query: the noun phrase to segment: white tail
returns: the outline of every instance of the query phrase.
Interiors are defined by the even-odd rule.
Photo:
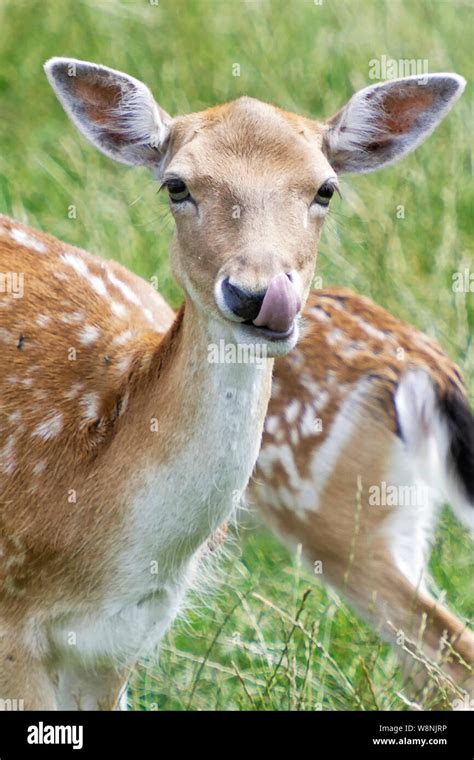
[[[45,68],[50,82],[72,121],[95,146],[118,161],[150,167],[168,194],[177,230],[172,246],[171,265],[185,293],[185,304],[176,318],[153,288],[120,267],[2,217],[0,221],[0,269],[11,292],[0,293],[1,396],[0,443],[0,698],[24,700],[25,708],[112,708],[134,660],[158,641],[177,612],[210,537],[229,514],[245,488],[258,453],[270,389],[273,357],[286,354],[298,339],[298,313],[308,293],[322,224],[337,181],[335,170],[369,171],[405,154],[433,129],[462,91],[463,81],[453,74],[433,75],[425,83],[409,78],[364,91],[357,103],[329,123],[313,121],[246,97],[196,114],[172,118],[156,103],[147,87],[126,74],[72,59],[52,59]],[[228,363],[227,348],[258,354],[259,362]]]
[[[259,506],[265,519],[289,544],[301,544],[307,561],[386,637],[395,642],[409,669],[417,665],[416,682],[421,683],[440,666],[457,685],[473,690],[474,636],[465,623],[436,601],[427,590],[429,550],[441,505],[448,500],[467,527],[474,524],[474,422],[460,373],[436,343],[364,298],[342,289],[328,289],[311,294],[306,306],[301,342],[289,356],[276,361],[272,393],[256,473],[249,486],[249,502]]]

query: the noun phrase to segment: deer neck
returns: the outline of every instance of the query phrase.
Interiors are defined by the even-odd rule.
[[[173,337],[174,356],[170,362],[166,380],[175,393],[179,388],[181,408],[184,406],[195,414],[197,403],[208,410],[216,408],[223,398],[225,407],[227,402],[235,400],[233,391],[238,392],[249,413],[257,415],[254,419],[257,428],[259,422],[263,425],[269,398],[273,361],[240,349],[236,345],[231,326],[222,321],[204,315],[191,301],[187,301],[179,318],[180,322]],[[187,426],[187,435],[192,432]],[[230,412],[234,406],[230,403]]]
[[[146,447],[140,468],[140,481],[132,485],[134,496],[134,533],[139,530],[150,539],[154,554],[160,556],[163,568],[163,554],[185,560],[210,536],[238,504],[257,459],[270,392],[273,359],[233,362],[233,350],[225,351],[226,346],[235,347],[235,339],[225,323],[208,318],[188,300],[156,354],[156,366],[149,375],[156,380],[141,392],[146,398],[145,412],[141,415],[143,427],[155,420],[156,432],[146,436]]]

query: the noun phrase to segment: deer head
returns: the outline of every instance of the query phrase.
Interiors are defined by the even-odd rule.
[[[177,229],[172,244],[172,269],[195,313],[219,326],[229,339],[241,343],[265,343],[269,357],[284,354],[297,342],[297,317],[309,290],[321,231],[333,193],[337,190],[339,172],[371,172],[404,156],[430,134],[463,91],[464,79],[451,73],[408,77],[371,86],[355,94],[341,111],[327,121],[316,121],[246,97],[193,114],[172,117],[157,103],[147,86],[130,76],[103,66],[71,59],[53,58],[45,65],[47,76],[61,103],[80,131],[102,152],[120,162],[147,166],[166,189]]]

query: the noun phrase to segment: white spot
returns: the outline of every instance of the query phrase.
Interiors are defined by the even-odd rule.
[[[85,316],[83,312],[72,312],[68,314],[63,314],[61,317],[61,321],[66,324],[77,324],[85,320]]]
[[[305,437],[315,435],[317,431],[316,424],[316,415],[313,407],[309,404],[304,404],[304,412],[301,421],[300,425],[300,429],[301,435]]]
[[[322,388],[319,392],[313,395],[313,405],[315,409],[318,413],[324,410],[330,398],[330,395],[328,391]]]
[[[293,510],[295,502],[295,496],[287,487],[280,486],[277,490],[277,497],[286,509]]]
[[[110,305],[112,311],[115,315],[116,316],[120,318],[124,318],[127,314],[127,310],[125,306],[121,303],[116,301],[112,301]]]
[[[300,380],[305,388],[311,395],[313,397],[317,396],[321,391],[321,385],[315,381],[309,373],[303,372],[300,376]]]
[[[133,338],[133,334],[131,330],[127,330],[114,338],[112,342],[114,346],[121,346],[128,342]]]
[[[302,366],[304,362],[301,353],[295,349],[294,349],[288,354],[287,359],[294,369],[297,370]]]
[[[45,440],[50,440],[58,435],[62,428],[62,419],[63,415],[60,413],[54,413],[51,417],[38,425],[33,432],[31,436],[39,437]]]
[[[99,416],[99,398],[97,393],[89,393],[80,399],[80,404],[84,411],[83,416],[83,420],[90,422],[97,420]]]
[[[299,401],[295,399],[293,399],[285,410],[284,412],[284,416],[287,422],[291,424],[295,421],[298,416],[300,412],[301,405]]]
[[[86,264],[84,260],[76,254],[66,252],[61,255],[60,258],[63,262],[73,268],[76,273],[84,277],[88,277],[89,271]]]
[[[124,357],[115,364],[117,370],[121,373],[125,373],[129,368],[131,363],[131,357],[127,356]]]
[[[126,283],[119,279],[109,270],[107,273],[108,278],[113,285],[120,291],[125,298],[136,305],[141,305],[140,300],[136,294]]]
[[[83,387],[83,383],[74,383],[68,391],[64,393],[64,398],[68,399],[66,400],[71,400],[77,397],[82,390],[84,386]]]
[[[10,422],[14,424],[18,423],[21,419],[21,413],[18,409],[8,415],[8,418]]]
[[[366,322],[361,318],[357,316],[357,322],[362,329],[371,337],[379,340],[383,342],[387,341],[387,335],[382,331],[374,327],[370,323]]]
[[[40,253],[46,253],[47,249],[46,245],[32,236],[22,229],[14,228],[10,232],[10,237],[14,240],[19,244],[23,246],[34,250]]]
[[[5,474],[9,475],[13,473],[15,468],[15,461],[13,456],[15,443],[15,437],[12,433],[9,437],[2,451],[0,457],[2,464],[2,468]]]
[[[322,322],[326,322],[330,321],[330,316],[319,306],[315,306],[312,311],[313,313],[314,318]]]
[[[283,443],[286,439],[285,431],[281,426],[276,432],[275,437],[275,441],[278,443]]]
[[[79,341],[84,345],[89,345],[93,343],[99,338],[100,332],[98,328],[92,325],[86,325],[81,331],[79,335]]]
[[[143,313],[145,317],[150,323],[154,325],[155,322],[154,321],[153,314],[151,310],[147,308],[146,307],[143,311]]]
[[[40,327],[44,327],[50,323],[52,318],[48,315],[39,315],[36,319],[36,324]]]
[[[73,268],[76,273],[86,279],[97,294],[101,296],[107,296],[107,289],[104,282],[101,277],[98,276],[91,273],[85,261],[79,255],[68,252],[64,252],[60,257],[63,262]]]
[[[95,275],[91,274],[90,275],[89,279],[92,287],[99,295],[103,296],[107,295],[107,290],[105,284],[101,278]]]
[[[333,346],[344,338],[344,334],[342,330],[337,327],[326,334],[326,340],[329,345]]]
[[[265,476],[270,479],[272,478],[274,466],[278,464],[282,466],[288,478],[289,484],[293,492],[293,497],[289,492],[287,488],[278,490],[278,497],[285,493],[285,501],[284,506],[289,506],[292,510],[307,509],[313,510],[317,508],[317,499],[313,482],[302,478],[297,469],[291,446],[287,444],[281,445],[268,444],[261,449],[258,461],[259,466]]]
[[[270,435],[274,435],[275,434],[279,424],[279,419],[277,415],[271,415],[266,418],[265,423],[265,428],[266,432]]]
[[[83,416],[85,420],[91,422],[97,419],[99,415],[99,397],[97,393],[86,393],[79,402],[84,410]]]
[[[33,474],[36,475],[43,473],[46,468],[46,463],[43,461],[39,461],[41,462],[36,463],[33,468]]]
[[[258,461],[259,466],[265,476],[269,478],[272,476],[274,464],[280,463],[289,477],[295,482],[299,483],[299,473],[297,472],[292,450],[288,445],[280,446],[274,444],[270,444],[265,446],[261,449]]]
[[[348,360],[353,358],[362,351],[366,350],[367,344],[361,341],[351,341],[338,349],[337,354],[342,358]]]
[[[339,389],[340,385],[337,373],[333,370],[329,370],[326,374],[324,380],[324,382],[326,386],[331,388],[336,385]]]

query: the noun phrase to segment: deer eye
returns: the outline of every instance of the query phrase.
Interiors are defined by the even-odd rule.
[[[330,181],[326,181],[319,189],[312,202],[322,206],[329,206],[330,199],[331,199],[334,193],[336,188],[334,184]]]
[[[166,181],[165,185],[169,195],[170,200],[175,203],[183,202],[192,198],[187,187],[185,183],[178,179],[170,179]]]

